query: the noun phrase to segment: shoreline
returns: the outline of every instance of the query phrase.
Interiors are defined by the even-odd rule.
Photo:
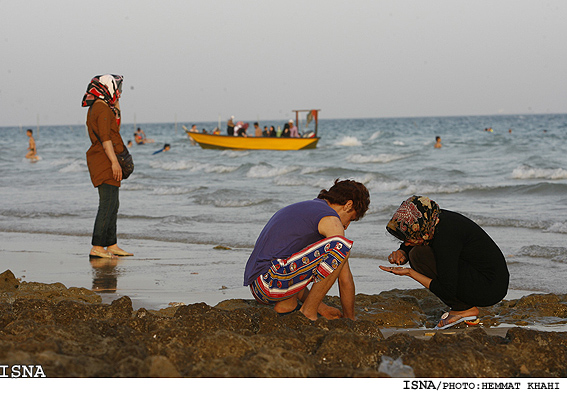
[[[112,259],[89,259],[90,236],[80,236],[0,231],[0,272],[10,269],[16,277],[26,281],[49,283],[60,282],[69,287],[82,287],[97,291],[108,304],[123,296],[129,296],[135,308],[158,309],[167,307],[171,302],[188,304],[204,302],[211,306],[228,299],[253,299],[248,288],[240,284],[244,266],[250,250],[205,244],[188,244],[176,242],[130,239],[121,240],[120,244],[126,250],[133,251],[135,256]],[[355,278],[357,293],[372,294],[391,289],[420,289],[421,285],[389,275],[381,275],[382,283],[368,282],[368,278]],[[505,300],[518,299],[529,294],[544,294],[546,292],[510,289]],[[339,295],[336,283],[328,294]],[[211,250],[215,255],[211,265]]]

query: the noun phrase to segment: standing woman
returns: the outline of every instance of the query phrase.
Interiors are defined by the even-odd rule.
[[[117,216],[119,205],[119,189],[123,176],[121,167],[116,156],[125,149],[124,144],[119,132],[120,126],[120,115],[119,100],[122,90],[123,76],[107,74],[93,77],[82,100],[82,107],[89,107],[86,122],[90,139],[92,144],[86,154],[88,168],[93,186],[98,189],[99,199],[99,205],[93,231],[91,257],[133,256],[122,249],[117,245]]]
[[[479,313],[478,306],[484,307],[493,305],[501,301],[507,293],[509,281],[509,274],[504,256],[498,246],[483,229],[471,220],[458,213],[442,209],[433,201],[426,197],[414,196],[403,202],[387,225],[387,231],[403,242],[400,248],[389,255],[389,263],[403,265],[409,261],[411,268],[391,267],[379,266],[382,270],[411,277],[430,290],[452,309],[443,315],[436,328],[444,329],[464,321],[474,325]]]

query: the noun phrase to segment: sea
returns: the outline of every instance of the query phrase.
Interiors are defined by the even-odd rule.
[[[386,224],[401,202],[412,195],[425,195],[436,201],[442,208],[460,212],[482,226],[503,250],[511,273],[510,293],[566,293],[567,269],[567,114],[343,119],[320,119],[318,127],[319,143],[316,149],[297,151],[254,151],[208,150],[194,144],[182,128],[196,124],[199,130],[212,130],[219,122],[122,124],[121,133],[124,141],[133,140],[134,129],[139,126],[153,142],[129,148],[135,162],[135,172],[121,184],[118,226],[119,244],[136,255],[113,267],[114,280],[110,292],[164,305],[169,301],[188,303],[205,302],[213,304],[224,298],[252,298],[242,284],[245,263],[262,228],[275,212],[286,205],[316,197],[320,190],[329,188],[336,179],[352,179],[364,183],[370,191],[371,205],[365,217],[349,226],[346,236],[354,241],[350,262],[358,293],[375,294],[392,289],[419,288],[419,283],[381,271],[377,266],[386,265],[389,253],[398,248],[398,242],[385,231]],[[66,286],[96,287],[102,272],[87,259],[99,195],[90,182],[85,156],[90,144],[84,124],[51,126],[36,125],[0,128],[0,237],[4,238],[0,256],[15,256],[14,252],[41,252],[35,241],[48,245],[45,269],[17,266],[8,257],[0,261],[0,270],[12,269],[16,275],[31,281],[62,281]],[[32,162],[24,158],[28,144],[25,129],[33,128],[40,160]],[[282,127],[286,119],[260,121],[260,126]],[[171,145],[171,150],[153,154],[167,143]],[[441,137],[442,148],[434,148],[435,136]],[[52,249],[67,257],[57,261]],[[221,122],[221,131],[226,134],[226,122]],[[20,242],[10,250],[11,240]],[[339,294],[335,285],[331,294]]]

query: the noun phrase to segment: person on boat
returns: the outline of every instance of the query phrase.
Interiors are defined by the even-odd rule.
[[[120,123],[121,117],[119,101],[122,91],[123,76],[107,74],[94,77],[88,85],[87,90],[83,97],[82,106],[88,107],[86,123],[91,144],[86,154],[87,164],[92,184],[98,190],[99,204],[92,235],[92,248],[88,256],[98,258],[109,258],[115,255],[124,256],[132,256],[117,245],[117,217],[119,206],[119,194],[123,173],[117,157],[122,152],[126,149],[120,134]]]
[[[264,137],[268,137],[270,136],[269,131],[267,126],[264,126],[264,128],[262,132],[262,136]]]
[[[274,126],[272,126],[274,125],[270,126],[268,134],[269,137],[277,137],[277,134]]]
[[[244,123],[240,121],[238,121],[234,129],[234,135],[237,136],[244,137],[248,137],[247,133],[246,132],[249,125],[248,123]]]
[[[258,122],[256,122],[254,123],[255,137],[261,137],[263,136],[262,131],[260,127]]]
[[[491,306],[501,301],[507,293],[509,281],[509,274],[505,258],[497,245],[483,229],[470,219],[458,213],[439,208],[438,204],[424,196],[412,196],[402,203],[387,225],[387,231],[402,242],[399,249],[391,253],[388,258],[389,262],[398,266],[394,267],[379,266],[383,270],[398,275],[412,278],[430,290],[452,309],[444,314],[435,328],[445,329],[461,322],[478,321],[479,307]],[[411,269],[399,267],[409,261]]]
[[[227,134],[230,136],[234,136],[234,131],[235,127],[234,120],[234,116],[231,116],[227,123]]]
[[[346,318],[355,319],[354,305],[355,301],[355,285],[348,261],[352,243],[345,235],[345,231],[351,222],[361,219],[367,211],[370,201],[369,192],[363,184],[350,180],[341,181],[337,179],[329,190],[321,190],[316,199],[296,203],[281,209],[273,215],[260,234],[245,267],[244,278],[244,286],[249,286],[253,295],[258,302],[274,306],[274,310],[280,314],[287,314],[298,310],[311,320],[316,320],[319,314],[327,319]],[[338,279],[342,311],[321,302],[329,290]],[[306,288],[313,282],[311,289]]]
[[[284,126],[283,131],[282,129],[281,137],[288,138],[290,137],[290,127],[289,123],[285,123]]]
[[[289,121],[290,129],[290,137],[293,138],[298,138],[300,137],[297,126],[295,126],[293,120],[291,120]]]

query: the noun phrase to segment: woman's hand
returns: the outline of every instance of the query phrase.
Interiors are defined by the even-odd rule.
[[[111,167],[114,180],[121,182],[123,174],[122,173],[122,169],[115,154],[112,141],[108,140],[103,142],[102,143],[103,148],[107,156],[111,163]]]
[[[396,275],[403,276],[411,276],[411,268],[396,267],[392,267],[380,266],[378,267],[384,271],[392,273]]]
[[[118,161],[116,161],[112,163],[112,167],[113,177],[116,181],[121,181],[123,176],[122,169],[119,164]]]
[[[388,260],[391,264],[402,265],[406,263],[407,263],[408,259],[406,254],[405,251],[401,250],[396,250],[389,255]]]

